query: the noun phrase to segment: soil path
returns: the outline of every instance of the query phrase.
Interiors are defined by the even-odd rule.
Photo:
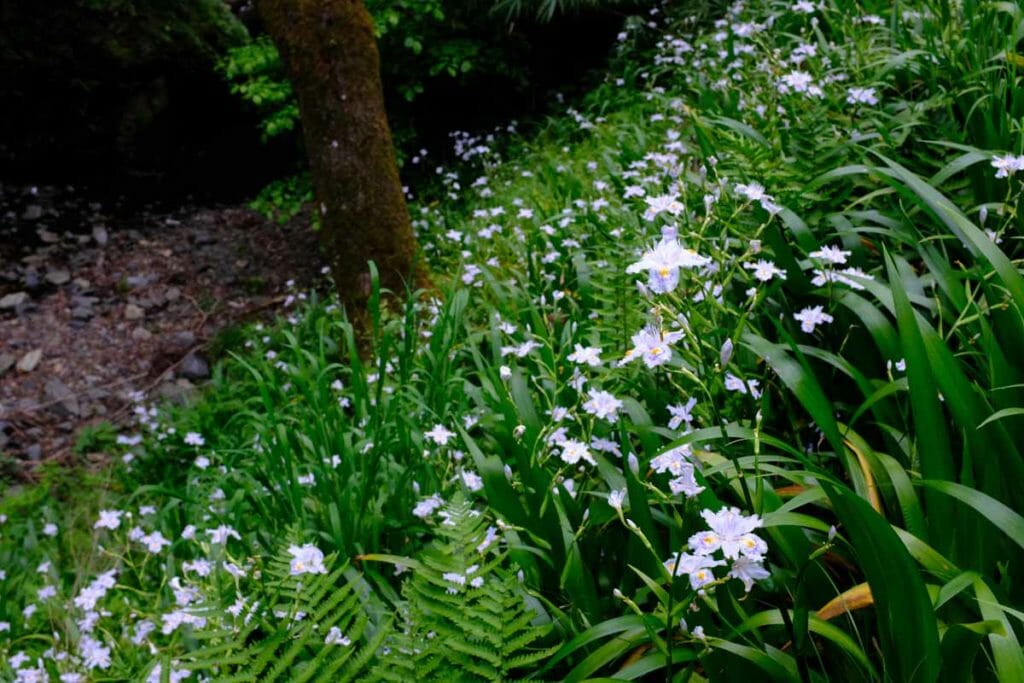
[[[179,400],[210,375],[210,344],[221,329],[255,317],[272,317],[289,303],[290,292],[314,286],[320,269],[316,238],[302,218],[280,226],[243,207],[185,208],[171,212],[137,211],[128,215],[79,198],[70,190],[0,186],[0,455],[0,475],[29,475],[38,462],[69,457],[81,427],[101,422],[127,423],[134,397]]]

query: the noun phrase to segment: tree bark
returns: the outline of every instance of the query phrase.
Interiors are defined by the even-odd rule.
[[[370,294],[369,260],[376,262],[382,286],[399,294],[420,279],[416,245],[395,160],[393,144],[384,106],[376,41],[371,17],[362,0],[256,0],[257,8],[284,62],[297,97],[313,187],[322,226],[322,237],[340,297],[352,316],[359,316]]]

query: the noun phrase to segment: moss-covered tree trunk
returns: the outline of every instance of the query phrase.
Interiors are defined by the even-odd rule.
[[[395,159],[393,144],[384,106],[377,49],[372,20],[362,0],[257,0],[257,7],[269,33],[280,52],[297,97],[315,197],[322,224],[325,246],[342,301],[358,316],[370,293],[369,260],[376,262],[383,286],[399,294],[414,280],[416,246]]]

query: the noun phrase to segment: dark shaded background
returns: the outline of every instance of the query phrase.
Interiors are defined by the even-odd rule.
[[[260,114],[232,93],[214,66],[227,49],[246,41],[246,31],[260,32],[259,20],[248,3],[217,0],[67,0],[58,3],[35,0],[0,0],[0,184],[74,185],[78,192],[99,198],[119,196],[131,203],[179,201],[186,196],[199,201],[241,201],[252,197],[266,183],[301,168],[302,156],[297,133],[262,142],[258,125]],[[549,24],[522,19],[511,30],[493,18],[481,22],[481,31],[502,31],[493,37],[514,64],[518,77],[479,73],[458,79],[438,76],[424,80],[425,92],[409,104],[385,84],[391,116],[411,121],[417,134],[412,147],[431,149],[433,161],[443,160],[451,130],[481,131],[514,119],[534,117],[551,109],[553,90],[571,94],[585,87],[586,73],[604,62],[623,18],[614,12],[593,10],[554,18]]]

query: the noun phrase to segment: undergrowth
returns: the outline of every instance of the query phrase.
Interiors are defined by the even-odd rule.
[[[360,354],[351,325],[332,301],[297,291],[281,321],[248,329],[201,399],[185,408],[138,407],[138,430],[118,437],[121,462],[81,496],[56,481],[3,499],[0,636],[8,678],[184,680],[200,674],[244,679],[589,680],[1011,681],[1024,679],[1021,645],[1024,441],[1024,281],[1019,268],[1023,94],[1019,73],[1024,14],[1011,3],[866,2],[735,3],[711,18],[663,9],[629,23],[606,83],[532,139],[509,146],[499,163],[488,140],[457,139],[462,165],[438,173],[446,191],[413,207],[414,225],[444,296],[414,293],[398,311],[381,308],[379,289],[370,302],[371,354]]]

